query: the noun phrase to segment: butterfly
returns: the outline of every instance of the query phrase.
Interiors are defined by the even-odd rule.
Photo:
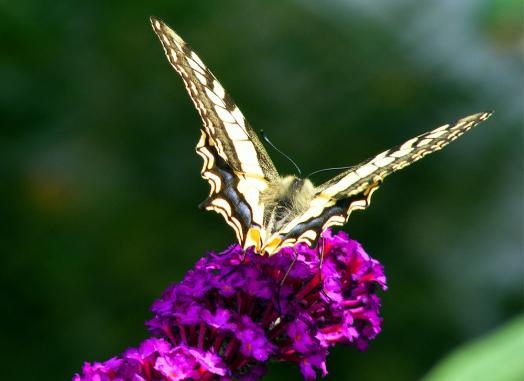
[[[439,150],[491,115],[491,111],[473,114],[420,135],[344,171],[321,185],[316,186],[307,178],[280,175],[254,130],[216,78],[184,40],[159,19],[151,17],[152,26],[162,45],[169,62],[180,75],[189,94],[203,122],[200,139],[196,147],[197,154],[204,160],[201,175],[210,185],[210,194],[201,206],[207,210],[218,212],[233,229],[239,242],[244,249],[254,247],[255,252],[271,256],[284,247],[291,247],[298,243],[315,246],[322,232],[329,227],[344,225],[353,210],[364,209],[369,205],[372,193],[379,187],[386,176],[411,164],[428,154]]]

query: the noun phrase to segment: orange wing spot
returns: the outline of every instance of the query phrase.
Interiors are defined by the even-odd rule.
[[[244,243],[244,249],[246,249],[249,247],[254,246],[256,252],[259,252],[261,247],[261,243],[262,239],[261,238],[260,229],[257,227],[252,227],[247,231],[246,238],[246,239]]]
[[[282,241],[281,237],[275,236],[270,242],[266,243],[262,249],[262,253],[267,253],[269,257],[270,256],[275,255],[278,250]]]

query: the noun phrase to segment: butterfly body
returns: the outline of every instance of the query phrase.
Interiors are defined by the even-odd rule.
[[[302,179],[295,176],[278,177],[279,178],[261,194],[261,202],[264,206],[264,225],[269,234],[277,232],[293,219],[293,217],[306,211],[315,194],[315,187],[309,179]]]
[[[322,232],[329,227],[344,225],[353,210],[366,208],[369,204],[372,193],[379,187],[385,177],[417,161],[428,154],[439,150],[479,123],[487,119],[492,112],[478,113],[459,119],[413,138],[348,169],[316,187],[309,179],[292,176],[281,176],[254,131],[232,99],[194,51],[176,33],[160,20],[151,17],[152,25],[162,44],[169,62],[180,75],[189,94],[203,122],[200,139],[196,147],[197,154],[204,160],[201,175],[210,185],[209,197],[200,205],[206,209],[219,213],[234,230],[239,243],[246,249],[252,246],[257,253],[271,255],[282,249],[302,242],[312,246],[316,244]]]

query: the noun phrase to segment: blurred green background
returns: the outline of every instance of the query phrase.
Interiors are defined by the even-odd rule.
[[[208,186],[199,176],[201,161],[194,152],[201,123],[176,73],[171,69],[147,20],[150,15],[161,17],[192,45],[230,93],[255,128],[264,128],[274,143],[300,163],[306,173],[319,168],[353,164],[417,134],[474,112],[495,109],[495,116],[448,148],[387,179],[367,211],[354,213],[344,229],[385,265],[390,290],[383,294],[383,331],[364,354],[348,347],[336,347],[327,361],[331,380],[414,380],[422,377],[451,351],[498,329],[522,313],[522,154],[523,56],[522,5],[520,0],[272,1],[171,1],[139,2],[69,2],[24,1],[0,3],[0,114],[1,292],[2,298],[0,379],[68,380],[84,361],[102,361],[148,337],[143,322],[150,317],[149,306],[167,285],[177,280],[208,250],[221,249],[235,240],[232,231],[218,215],[196,208],[207,195]],[[298,369],[291,364],[272,365],[266,380],[301,380]],[[293,170],[280,155],[271,153],[282,173]],[[317,183],[332,174],[315,176]]]

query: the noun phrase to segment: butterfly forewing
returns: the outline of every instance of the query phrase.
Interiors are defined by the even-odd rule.
[[[210,183],[211,189],[210,196],[203,205],[207,209],[214,210],[223,215],[226,220],[234,229],[240,242],[247,245],[246,239],[250,236],[249,231],[253,227],[252,236],[261,235],[257,231],[263,222],[263,206],[260,200],[260,193],[266,189],[270,182],[278,177],[277,171],[261,143],[241,112],[219,82],[187,43],[163,22],[155,18],[151,18],[151,23],[163,46],[166,55],[173,68],[179,73],[190,96],[203,122],[202,137],[197,147],[197,152],[205,160],[201,174]],[[220,168],[215,166],[220,163]]]
[[[353,210],[366,208],[369,204],[372,193],[378,188],[386,176],[419,160],[428,154],[439,150],[479,123],[487,119],[491,115],[490,111],[472,115],[442,126],[411,139],[372,158],[344,172],[316,188],[317,192],[311,203],[310,208],[290,222],[280,233],[282,242],[281,246],[291,245],[296,242],[315,243],[323,230],[331,226],[344,224]]]
[[[362,193],[371,186],[383,180],[386,176],[419,160],[428,154],[439,150],[479,123],[487,119],[492,113],[484,112],[465,117],[408,140],[402,144],[385,151],[351,169],[344,172],[318,187],[318,196],[338,199]]]

